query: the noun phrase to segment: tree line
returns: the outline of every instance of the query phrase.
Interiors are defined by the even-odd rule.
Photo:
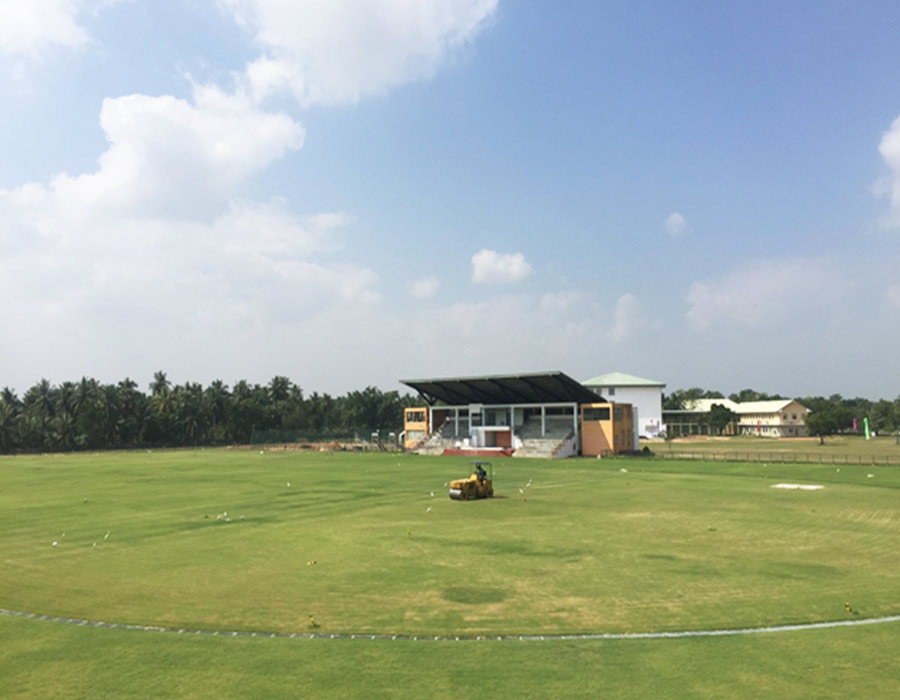
[[[174,386],[161,371],[155,374],[146,394],[128,377],[115,384],[104,384],[89,378],[54,385],[44,378],[20,396],[7,387],[0,390],[0,452],[128,448],[152,446],[189,446],[251,443],[255,432],[290,433],[323,438],[358,433],[366,437],[375,429],[402,430],[403,408],[421,404],[421,399],[394,391],[385,392],[373,386],[338,397],[314,392],[308,396],[286,376],[275,376],[265,386],[240,380],[230,388],[219,379],[206,386],[190,382]]]
[[[818,396],[794,397],[800,404],[811,410],[805,421],[810,434],[821,437],[852,432],[855,420],[858,433],[863,431],[864,421],[867,417],[870,430],[880,434],[891,433],[900,430],[900,395],[893,401],[884,399],[872,400],[860,397],[846,398],[837,393],[828,397]],[[686,390],[676,390],[663,397],[663,410],[682,410],[693,400],[703,398],[707,399],[726,398],[721,392],[694,387]],[[790,398],[777,394],[769,394],[751,389],[744,389],[726,397],[736,402],[773,400]],[[717,418],[727,420],[724,409]]]

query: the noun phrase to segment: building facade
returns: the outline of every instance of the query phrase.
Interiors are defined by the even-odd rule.
[[[698,399],[688,402],[682,410],[665,410],[664,415],[665,432],[668,436],[677,437],[696,435],[753,435],[761,437],[800,437],[809,436],[805,421],[809,410],[796,400],[784,399],[737,403],[725,398],[717,399]],[[721,429],[713,428],[706,419],[713,405],[721,405],[735,413],[735,421]]]
[[[403,443],[407,449],[426,454],[452,454],[478,456],[499,456],[560,458],[579,455],[602,456],[637,450],[633,407],[626,403],[611,403],[561,372],[538,374],[403,380],[404,384],[416,390],[427,405],[405,409]]]
[[[593,403],[595,404],[581,404],[581,422],[582,444],[581,452],[583,456],[603,456],[617,454],[637,448],[634,437],[633,409],[630,404]]]
[[[763,437],[798,437],[809,436],[804,419],[810,410],[795,400],[769,400],[739,403],[736,412],[739,416],[738,433],[745,435],[757,435]]]
[[[637,416],[636,429],[640,437],[653,438],[659,436],[663,429],[662,410],[662,393],[665,383],[620,372],[614,372],[597,376],[583,382],[584,386],[613,403],[627,403],[633,406]]]

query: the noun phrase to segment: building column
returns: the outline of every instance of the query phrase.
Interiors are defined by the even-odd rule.
[[[457,437],[459,436],[459,408],[455,408],[454,411],[455,426],[454,431],[454,436]]]
[[[546,408],[543,404],[541,407],[541,436],[544,437],[546,432]]]

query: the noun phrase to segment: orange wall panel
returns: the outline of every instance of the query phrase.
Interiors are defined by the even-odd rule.
[[[595,456],[609,454],[616,454],[633,449],[633,412],[630,404],[598,404],[585,404],[581,406],[581,421],[582,455],[587,456]],[[584,408],[609,408],[609,420],[584,420]],[[616,418],[616,412],[620,413],[620,418]]]

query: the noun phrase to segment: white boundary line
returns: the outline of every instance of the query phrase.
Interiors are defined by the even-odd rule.
[[[732,636],[836,628],[895,622],[900,622],[900,615],[811,623],[803,623],[762,627],[712,630],[694,630],[663,632],[623,633],[548,634],[534,635],[431,635],[303,633],[213,630],[152,626],[87,620],[16,611],[0,608],[0,615],[12,617],[110,629],[213,636],[351,640],[408,641],[528,641],[593,640],[634,640]]]

